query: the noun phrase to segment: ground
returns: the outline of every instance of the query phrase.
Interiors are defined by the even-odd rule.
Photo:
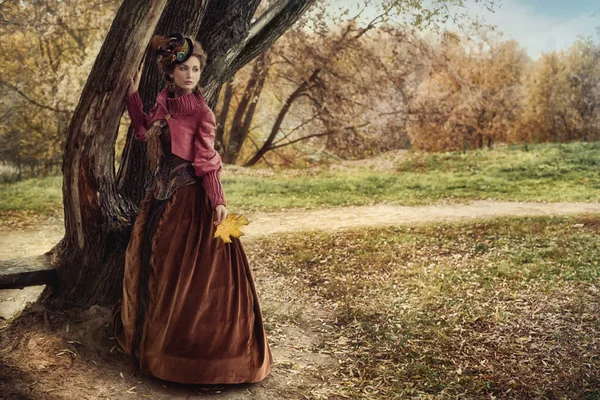
[[[0,342],[0,366],[1,370],[0,395],[7,399],[181,399],[211,397],[227,399],[255,399],[344,398],[335,394],[338,381],[331,373],[346,355],[326,352],[319,345],[333,328],[334,311],[313,301],[308,293],[289,289],[297,286],[290,277],[264,269],[255,255],[261,236],[306,230],[331,230],[355,227],[380,226],[484,218],[512,215],[559,215],[579,213],[600,213],[600,203],[526,203],[478,201],[465,204],[454,204],[414,207],[379,205],[368,207],[352,207],[248,214],[251,224],[245,228],[246,236],[242,238],[251,265],[275,362],[271,374],[261,383],[250,385],[210,386],[178,385],[147,377],[129,376],[127,359],[116,347],[108,325],[110,309],[95,306],[87,310],[74,310],[67,314],[48,312],[35,305],[22,309],[25,302],[34,300],[42,287],[35,287],[19,290],[1,291],[0,305],[3,317],[8,319],[15,312],[22,312],[9,326],[6,322]],[[55,216],[41,220],[14,219],[0,230],[0,259],[39,254],[47,250],[62,237],[62,218]]]

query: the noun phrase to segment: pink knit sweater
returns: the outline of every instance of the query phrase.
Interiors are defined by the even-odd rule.
[[[143,112],[143,106],[139,92],[135,92],[130,96],[125,97],[126,104],[135,133],[135,138],[142,141],[147,139],[146,134],[147,130],[152,123],[159,119],[166,119],[171,133],[172,153],[188,161],[193,161],[196,174],[202,181],[213,208],[220,204],[226,205],[220,178],[222,162],[218,153],[214,149],[214,139],[215,119],[214,115],[204,100],[201,94],[190,94],[173,98],[168,97],[168,92],[164,90],[158,94],[156,103],[149,115]]]

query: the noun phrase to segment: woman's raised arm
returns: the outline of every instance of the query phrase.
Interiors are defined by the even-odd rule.
[[[135,75],[130,80],[130,82],[125,99],[127,109],[134,129],[136,140],[147,141],[146,133],[149,126],[149,116],[143,112],[143,104],[138,90],[140,74],[140,71],[136,71]]]
[[[141,97],[137,89],[134,93],[125,97],[126,106],[133,126],[134,127],[135,137],[137,140],[146,141],[147,137],[146,135],[149,124],[150,116],[143,112],[143,106]]]

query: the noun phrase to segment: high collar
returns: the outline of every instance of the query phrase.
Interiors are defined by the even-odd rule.
[[[185,115],[193,113],[196,109],[202,105],[203,101],[202,95],[199,93],[191,93],[173,98],[169,97],[169,93],[168,89],[164,89],[158,96],[158,100],[162,102],[163,106],[167,107],[169,114],[174,115]]]

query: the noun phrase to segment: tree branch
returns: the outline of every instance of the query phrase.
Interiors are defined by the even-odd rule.
[[[318,116],[315,114],[310,118],[294,128],[288,133],[286,134],[280,139],[274,142],[273,145],[277,145],[279,143],[283,140],[284,140],[288,137],[294,132],[299,129],[303,126],[312,121]]]
[[[295,143],[301,141],[314,137],[320,137],[329,135],[335,132],[337,130],[333,129],[332,129],[325,132],[304,136],[306,137],[299,138],[283,144],[270,146],[268,150],[274,150],[274,149],[290,145]],[[343,128],[341,128],[345,130],[363,127],[367,125],[369,125],[369,123],[368,122],[360,125],[353,125],[347,126]]]
[[[260,150],[258,149],[260,148],[253,138],[252,138],[249,134],[248,139],[250,139],[251,143],[255,146],[256,150]],[[270,163],[268,161],[264,155],[263,154],[262,159],[270,168],[273,168],[273,165]]]
[[[25,99],[31,103],[41,108],[56,112],[72,114],[75,111],[71,110],[68,110],[56,108],[46,105],[40,103],[34,100],[21,91],[19,88],[3,80],[0,80],[0,84],[5,86],[11,89],[17,93]]]
[[[301,17],[316,0],[279,0],[274,4],[256,21],[251,26],[248,36],[236,46],[229,51],[226,62],[231,75],[238,70],[275,42],[281,35]]]

